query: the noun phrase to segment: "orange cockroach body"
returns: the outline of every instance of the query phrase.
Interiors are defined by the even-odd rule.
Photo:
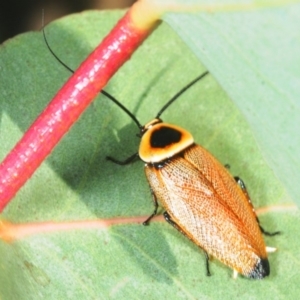
[[[179,127],[156,120],[146,126],[145,133],[142,137],[139,152],[140,158],[146,162],[145,169],[146,175],[153,192],[167,212],[169,221],[196,244],[209,254],[215,257],[239,273],[252,278],[262,278],[269,275],[269,266],[266,249],[253,207],[241,188],[223,165],[218,162],[209,152],[200,146],[195,144],[190,133]]]
[[[158,206],[157,199],[165,210],[164,217],[172,225],[205,251],[207,259],[207,272],[210,276],[208,265],[209,254],[234,270],[235,274],[239,273],[250,278],[260,279],[269,275],[270,270],[265,243],[262,237],[262,232],[271,235],[260,227],[253,207],[244,184],[239,178],[232,177],[226,168],[219,162],[204,148],[194,143],[192,135],[187,131],[177,126],[165,123],[159,118],[163,111],[188,88],[197,81],[207,75],[207,71],[174,96],[163,108],[154,120],[142,127],[136,119],[124,106],[114,99],[111,99],[119,106],[136,122],[140,129],[141,142],[139,152],[130,157],[126,161],[122,162],[110,157],[107,158],[119,164],[126,164],[132,162],[138,155],[145,163],[145,172],[150,186],[154,201],[155,209],[153,213],[144,223],[145,226],[156,213]]]

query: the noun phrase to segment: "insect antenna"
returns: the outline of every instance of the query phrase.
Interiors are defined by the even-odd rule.
[[[99,91],[108,98],[123,110],[137,125],[140,130],[143,127],[134,115],[122,104],[114,97],[104,90]],[[43,34],[44,40],[48,49],[50,52],[59,63],[63,65],[66,69],[72,73],[74,73],[74,70],[72,69],[59,58],[55,53],[50,46],[46,37],[45,31],[43,26],[42,32],[43,30]]]
[[[115,98],[111,95],[105,91],[103,90],[100,91],[100,92],[107,97],[122,109],[137,125],[139,129],[143,128],[143,127],[134,115],[122,104]]]
[[[158,119],[159,119],[161,115],[174,101],[188,89],[198,81],[206,76],[210,72],[206,71],[205,72],[201,74],[201,75],[194,79],[194,80],[184,87],[169,100],[162,108],[158,113],[156,117]]]
[[[61,64],[68,70],[72,73],[74,73],[74,70],[73,70],[60,59],[52,49],[50,46],[46,37],[44,26],[42,29],[44,40],[48,49],[58,62]]]

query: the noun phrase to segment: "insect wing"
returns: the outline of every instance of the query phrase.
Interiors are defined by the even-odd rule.
[[[224,208],[227,208],[227,212],[231,211],[235,215],[236,225],[239,229],[240,232],[246,234],[250,244],[256,248],[262,257],[266,257],[266,253],[265,246],[260,229],[258,224],[253,206],[249,198],[247,198],[244,192],[238,185],[226,168],[206,150],[202,146],[196,145],[185,151],[184,158],[196,167],[212,185],[216,195],[218,195],[218,200]]]
[[[193,145],[183,152],[183,156],[174,157],[160,168],[147,164],[145,170],[147,178],[154,193],[160,202],[183,233],[209,254],[215,257],[233,269],[246,276],[257,278],[264,277],[265,270],[261,270],[262,259],[266,268],[266,254],[264,242],[251,204],[227,170],[206,150],[198,145]]]

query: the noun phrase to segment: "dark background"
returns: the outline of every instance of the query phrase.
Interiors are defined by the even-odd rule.
[[[45,19],[45,24],[46,24],[55,19],[68,14],[90,9],[109,9],[129,7],[135,0],[2,0],[0,6],[0,43],[20,33],[32,30],[40,30],[42,26],[42,9],[44,9]]]

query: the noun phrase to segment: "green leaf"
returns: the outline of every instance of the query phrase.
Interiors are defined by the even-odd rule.
[[[205,277],[205,258],[199,249],[166,223],[153,223],[146,228],[138,224],[113,226],[108,230],[78,230],[35,235],[10,244],[0,242],[0,299],[166,299],[228,299],[232,298],[279,299],[298,297],[299,241],[293,237],[299,225],[299,212],[280,211],[262,216],[261,223],[268,231],[282,230],[283,235],[265,239],[268,245],[278,247],[279,251],[270,255],[271,276],[263,281],[253,281],[240,277],[235,282],[231,277],[231,270],[214,259],[211,263],[212,278]],[[120,159],[126,158],[137,151],[139,141],[135,134],[139,131],[126,114],[103,96],[99,96],[5,210],[2,217],[17,222],[80,220],[112,217],[149,215],[153,210],[150,194],[141,162],[123,167],[107,162],[105,156],[110,155]],[[241,93],[242,63],[231,63],[233,75],[229,75],[227,64],[229,50],[215,57],[215,65],[209,65],[206,58],[202,60],[212,73],[190,89],[162,115],[164,121],[177,124],[191,131],[197,142],[207,148],[224,164],[229,163],[233,174],[243,177],[256,207],[296,202],[288,187],[275,172],[262,144],[256,145],[256,129],[249,126],[251,118],[240,112],[228,96],[235,98],[232,85]],[[40,31],[18,36],[2,45],[0,50],[1,114],[0,135],[1,139],[0,160],[5,156],[70,75],[53,57],[47,49]],[[195,49],[193,43],[188,41],[188,48],[167,24],[162,24],[112,79],[106,89],[132,111],[142,123],[148,122],[177,91],[205,70],[189,48]],[[124,12],[94,12],[90,11],[64,18],[45,27],[47,38],[55,53],[69,66],[74,69],[99,42]],[[215,36],[204,31],[212,32],[210,18],[223,19],[226,15],[215,16],[199,15],[204,27],[196,34],[204,43],[201,53],[213,55]],[[246,80],[245,97],[253,93],[253,100],[259,92],[251,82],[251,78]],[[229,35],[231,48],[238,49],[242,44],[233,33]],[[256,42],[252,52],[253,56],[266,43],[264,39]],[[184,16],[192,31],[196,17]],[[263,124],[269,129],[273,120],[266,117]],[[248,23],[236,26],[246,34]],[[242,20],[238,13],[230,16],[233,21]],[[284,70],[276,66],[271,73],[278,74]],[[281,9],[266,13],[281,16]],[[220,74],[224,74],[230,84],[223,83]],[[170,15],[166,17],[170,23],[178,17]],[[250,106],[249,99],[238,106]],[[245,37],[243,43],[250,43],[250,37]],[[277,145],[284,142],[281,137]],[[223,90],[214,78],[222,84]],[[249,108],[250,112],[259,111]],[[289,151],[286,156],[292,158]],[[288,59],[293,61],[290,53]]]
[[[235,13],[229,12],[210,14],[187,15],[169,14],[165,19],[187,44],[199,59],[210,71],[244,115],[252,130],[266,161],[296,203],[300,205],[300,187],[298,183],[300,179],[299,171],[300,167],[299,151],[300,143],[300,136],[298,132],[300,121],[300,104],[299,100],[300,90],[299,78],[300,70],[300,32],[295,30],[295,24],[299,24],[300,14],[300,4],[279,7],[265,6],[265,9],[260,9]]]

